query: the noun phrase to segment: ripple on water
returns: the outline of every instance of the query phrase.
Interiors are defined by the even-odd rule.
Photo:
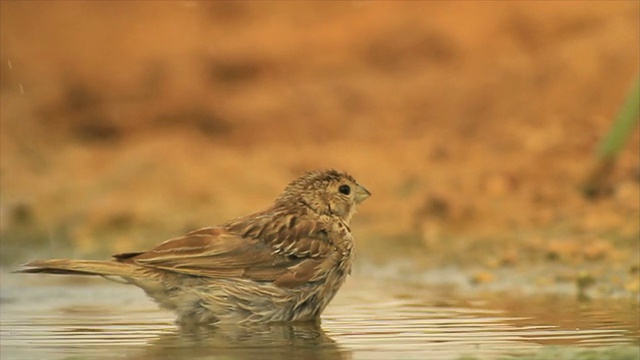
[[[465,299],[446,294],[446,302],[437,290],[426,288],[410,288],[412,295],[401,285],[379,287],[361,281],[346,287],[325,314],[321,327],[302,324],[179,329],[173,323],[172,314],[159,310],[137,289],[105,283],[61,287],[8,285],[2,287],[2,297],[11,300],[2,303],[0,320],[1,358],[5,359],[114,358],[156,359],[161,358],[219,359],[237,358],[312,359],[455,359],[469,354],[477,358],[492,358],[535,353],[551,345],[601,348],[623,345],[636,347],[638,343],[637,320],[630,319],[629,313],[638,310],[637,302],[621,300],[605,302],[579,303],[570,299],[511,299],[502,297]]]

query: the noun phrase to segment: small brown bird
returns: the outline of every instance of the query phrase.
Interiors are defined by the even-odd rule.
[[[32,261],[16,272],[86,275],[96,275],[140,287],[162,307],[176,311],[180,323],[226,323],[311,321],[318,320],[321,313],[332,299],[350,272],[354,254],[354,244],[349,225],[357,205],[370,196],[369,192],[346,173],[333,170],[309,172],[289,184],[271,207],[263,211],[232,220],[222,225],[196,230],[182,237],[167,240],[149,251],[118,254],[111,261],[71,260],[56,259]]]

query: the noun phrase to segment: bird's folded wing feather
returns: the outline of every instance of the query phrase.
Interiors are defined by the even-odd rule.
[[[316,269],[320,268],[330,249],[329,245],[321,245],[325,240],[304,237],[296,240],[286,253],[280,251],[276,253],[274,246],[259,239],[249,238],[231,233],[222,227],[216,227],[198,230],[179,238],[169,240],[146,252],[118,254],[114,256],[117,261],[189,275],[216,278],[244,278],[260,281],[271,282],[282,287],[294,287],[314,279],[317,274]],[[311,256],[309,251],[311,247],[320,249]]]

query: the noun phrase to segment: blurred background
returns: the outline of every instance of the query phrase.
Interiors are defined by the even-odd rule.
[[[0,233],[4,267],[39,257],[102,257],[115,252],[142,250],[186,231],[215,224],[267,207],[290,181],[308,169],[335,168],[347,171],[374,194],[360,208],[352,226],[362,257],[377,260],[411,261],[428,268],[453,263],[479,267],[472,280],[490,282],[492,269],[552,263],[591,264],[604,268],[621,268],[617,286],[636,293],[638,268],[639,202],[638,132],[636,127],[606,173],[605,190],[595,197],[585,193],[584,185],[597,165],[596,148],[613,123],[638,74],[639,4],[633,1],[501,2],[140,2],[2,1],[1,8]]]

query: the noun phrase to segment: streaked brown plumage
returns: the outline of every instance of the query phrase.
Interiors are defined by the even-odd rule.
[[[184,236],[166,241],[149,251],[119,254],[110,261],[66,260],[43,260],[27,263],[17,272],[90,275],[98,275],[138,286],[163,307],[177,312],[179,322],[193,323],[268,322],[317,320],[350,272],[354,253],[354,245],[349,224],[358,204],[370,196],[369,192],[346,173],[328,170],[309,172],[293,181],[268,209],[232,220],[222,225],[193,231]]]

